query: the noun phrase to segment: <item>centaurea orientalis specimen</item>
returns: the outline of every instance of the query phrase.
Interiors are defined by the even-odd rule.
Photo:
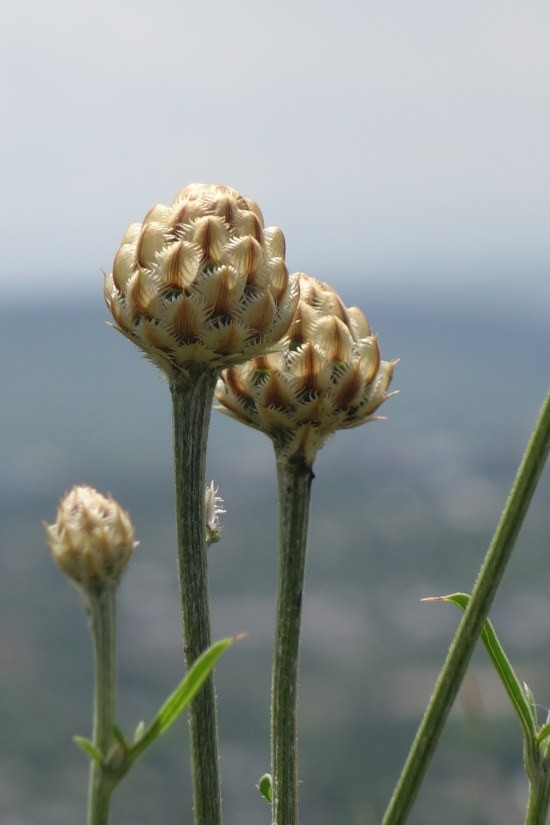
[[[266,228],[258,205],[227,186],[192,184],[181,190],[170,206],[153,206],[142,224],[131,225],[114,260],[113,273],[105,277],[105,298],[118,330],[137,345],[167,376],[172,394],[179,574],[186,662],[189,668],[211,643],[206,550],[208,543],[205,507],[205,459],[211,405],[216,382],[221,370],[267,352],[289,329],[298,298],[298,281],[287,274],[283,233],[276,227]],[[221,802],[214,685],[211,677],[190,707],[189,718],[191,737],[195,825],[221,825]]]
[[[54,558],[80,596],[87,613],[94,645],[95,671],[93,746],[102,760],[106,759],[114,743],[114,729],[116,705],[116,623],[115,604],[118,585],[135,547],[134,529],[129,516],[113,498],[106,498],[89,486],[78,485],[60,501],[56,522],[52,525],[44,524],[48,544]],[[91,761],[90,776],[88,825],[108,825],[110,802],[116,784],[104,775],[97,761]]]
[[[238,637],[222,639],[214,644],[198,658],[176,689],[167,699],[149,724],[139,723],[132,738],[125,735],[115,724],[116,698],[116,631],[115,598],[117,587],[135,546],[134,529],[129,516],[110,496],[106,498],[90,487],[79,485],[61,500],[55,525],[43,524],[52,554],[79,594],[87,613],[94,643],[95,677],[93,741],[77,735],[74,740],[91,760],[88,814],[88,825],[108,825],[111,796],[118,784],[144,752],[168,729],[199,692],[219,657]]]
[[[300,272],[300,299],[292,325],[277,351],[223,372],[216,391],[221,411],[267,434],[274,443],[279,487],[279,569],[272,691],[272,776],[270,789],[267,776],[262,778],[259,789],[272,803],[273,825],[298,825],[297,693],[301,609],[304,578],[312,467],[317,453],[328,437],[339,429],[356,427],[373,419],[377,409],[390,396],[387,392],[395,363],[381,361],[378,343],[363,313],[355,307],[346,308],[337,293],[328,285]]]

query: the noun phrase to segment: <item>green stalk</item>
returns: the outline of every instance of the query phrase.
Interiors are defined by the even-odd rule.
[[[191,363],[186,373],[174,376],[169,380],[173,403],[174,452],[179,581],[181,599],[185,657],[188,669],[211,644],[205,516],[205,472],[206,450],[211,407],[218,371],[201,364]],[[221,825],[222,820],[215,691],[213,678],[211,674],[189,708],[195,825]]]
[[[86,591],[85,600],[94,645],[95,667],[94,714],[93,731],[93,744],[105,759],[113,741],[113,725],[115,721],[116,703],[116,615],[115,610],[116,586],[105,586],[93,591]],[[96,762],[92,759],[90,771],[88,825],[108,825],[109,819],[110,800],[116,783],[111,782]]]
[[[446,720],[456,696],[500,583],[545,463],[550,447],[550,391],[541,411],[492,542],[481,569],[467,608],[456,634],[396,788],[381,825],[403,825],[407,820],[431,760]]]
[[[532,772],[528,771],[530,787],[528,807],[526,816],[525,825],[546,825],[550,807],[550,777],[548,773],[548,753],[545,753],[539,766],[536,776]]]
[[[305,568],[307,534],[311,483],[313,478],[312,469],[302,462],[284,462],[275,444],[279,493],[279,571],[272,688],[272,825],[298,825],[298,797],[297,706],[299,648],[302,598]]]

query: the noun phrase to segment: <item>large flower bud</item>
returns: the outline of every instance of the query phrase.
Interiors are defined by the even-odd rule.
[[[276,227],[265,228],[261,211],[255,202],[246,199],[228,186],[192,184],[180,191],[170,206],[158,205],[151,209],[142,224],[133,224],[127,231],[114,261],[112,274],[105,276],[105,299],[119,331],[143,349],[151,360],[169,374],[190,362],[205,362],[217,367],[235,364],[265,352],[284,335],[290,325],[298,297],[297,279],[290,279],[284,258],[285,246],[283,233]]]
[[[387,391],[396,362],[381,362],[378,343],[363,313],[356,307],[346,308],[338,295],[330,286],[300,272],[300,299],[292,325],[277,351],[223,371],[216,390],[216,398],[222,405],[219,410],[269,435],[274,441],[281,456],[287,461],[301,459],[310,467],[318,451],[330,435],[339,429],[353,428],[373,419],[373,414],[389,396]]]
[[[129,516],[114,499],[105,497],[89,486],[81,485],[73,488],[60,502],[55,525],[44,524],[48,544],[55,560],[72,582],[84,591],[117,585],[137,544],[134,540],[134,529]]]

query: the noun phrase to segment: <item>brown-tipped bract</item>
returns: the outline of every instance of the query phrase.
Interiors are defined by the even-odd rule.
[[[56,522],[52,525],[44,524],[48,544],[55,560],[71,580],[85,590],[117,585],[137,544],[134,540],[134,529],[129,516],[114,499],[105,497],[89,486],[81,485],[73,488],[61,501],[58,509]]]
[[[105,299],[118,330],[144,350],[148,357],[168,374],[184,369],[187,362],[203,362],[219,368],[238,363],[265,352],[282,337],[289,328],[298,298],[297,279],[290,279],[285,261],[285,242],[281,230],[275,227],[266,228],[259,207],[228,186],[192,184],[180,191],[170,206],[158,205],[151,209],[142,224],[131,224],[114,259],[113,272],[105,277]]]
[[[299,272],[300,286],[300,299],[293,322],[277,351],[224,371],[217,385],[216,398],[222,405],[219,410],[269,435],[278,446],[280,455],[286,460],[303,459],[308,466],[312,465],[318,451],[330,435],[339,429],[356,427],[372,419],[375,411],[390,396],[387,392],[395,363],[381,361],[378,343],[363,313],[356,307],[346,308],[338,295],[330,286]]]

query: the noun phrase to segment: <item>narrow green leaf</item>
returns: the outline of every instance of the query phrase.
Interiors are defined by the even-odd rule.
[[[537,709],[533,693],[525,682],[523,682],[523,691],[528,703],[531,713],[532,718],[535,726],[535,730],[539,729],[538,728],[538,718]]]
[[[258,788],[260,792],[269,803],[272,803],[272,778],[270,774],[264,774],[259,781]]]
[[[536,727],[529,701],[526,697],[511,665],[498,639],[490,620],[486,621],[480,637],[498,673],[518,716],[526,740],[532,745],[537,739]],[[447,596],[428,599],[423,601],[447,601],[455,604],[465,612],[470,598],[467,594],[458,593]]]
[[[138,742],[142,737],[146,729],[145,721],[140,721],[137,726],[134,733],[133,740],[134,744]]]
[[[117,741],[121,747],[125,754],[129,749],[130,744],[128,739],[123,732],[117,725],[113,723],[112,727],[114,736]]]
[[[537,743],[541,744],[540,743],[550,736],[550,722],[547,722],[542,726],[538,732],[537,737]]]
[[[74,736],[73,741],[101,768],[103,764],[103,760],[100,752],[90,740],[80,736]]]
[[[215,643],[198,658],[180,684],[163,705],[155,718],[146,729],[141,738],[128,750],[128,758],[132,763],[159,737],[170,727],[180,714],[195,697],[208,677],[218,659],[229,646],[242,637],[241,635],[224,639]]]

